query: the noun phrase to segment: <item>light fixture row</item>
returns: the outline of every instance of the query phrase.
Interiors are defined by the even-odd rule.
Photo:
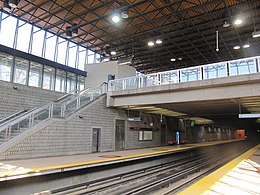
[[[248,44],[245,44],[244,43],[243,48],[245,48],[245,49],[250,47],[250,44],[246,43]],[[241,48],[240,45],[237,45],[233,47],[235,48],[233,49],[237,50]]]
[[[243,20],[239,18],[238,18],[234,20],[233,23],[235,26],[240,26],[243,22]],[[230,27],[232,25],[227,21],[225,21],[223,25],[224,28]]]
[[[162,40],[161,39],[157,39],[154,43],[154,41],[148,41],[147,45],[151,47],[155,45],[155,44],[159,45],[162,44]]]
[[[18,4],[18,0],[4,0],[3,6],[3,10],[8,11],[6,12],[11,12],[11,8],[15,8],[13,9],[17,8]]]
[[[177,60],[181,61],[183,58],[181,57],[176,58],[178,59],[174,58],[169,59],[173,62],[175,62]]]

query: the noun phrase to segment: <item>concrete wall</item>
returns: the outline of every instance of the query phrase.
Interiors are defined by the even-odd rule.
[[[38,107],[58,98],[65,94],[62,93],[33,87],[2,81],[0,81],[0,118],[1,118],[14,112],[22,109],[25,108],[29,109],[34,107]]]
[[[86,86],[89,87],[95,87],[103,83],[108,81],[108,75],[110,74],[115,75],[115,79],[129,77],[134,76],[136,75],[136,71],[135,68],[132,67],[127,65],[123,65],[119,66],[117,63],[117,61],[112,61],[110,62],[106,62],[95,64],[89,64],[85,65],[85,69],[88,73],[88,75],[85,81],[86,81]]]
[[[69,117],[65,119],[52,119],[53,121],[49,125],[42,129],[37,129],[29,135],[19,140],[11,146],[6,149],[0,156],[0,159],[19,159],[41,157],[66,155],[90,153],[92,148],[92,127],[101,127],[101,151],[113,151],[115,148],[115,119],[128,119],[124,111],[106,107],[106,96],[101,96],[101,97],[80,110]],[[138,141],[138,131],[130,131],[128,122],[126,125],[125,149],[155,146],[160,145],[160,129],[156,130],[154,133],[152,141]],[[158,124],[155,122],[155,127],[158,128]],[[136,125],[144,126],[141,123]],[[82,115],[82,119],[78,117]],[[158,119],[156,119],[158,123]]]

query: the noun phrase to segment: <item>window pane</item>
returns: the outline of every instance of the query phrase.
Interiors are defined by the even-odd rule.
[[[77,86],[78,84],[77,89],[81,91],[82,90],[84,89],[85,83],[85,77],[83,76],[78,76],[78,82]]]
[[[35,33],[33,35],[32,50],[32,52],[31,53],[38,56],[42,57],[42,52],[44,39],[45,31],[43,30],[37,31],[40,29],[36,27],[34,27],[34,31]]]
[[[77,52],[77,48],[76,44],[72,44],[75,46],[69,48],[69,53],[68,66],[75,68],[76,68],[75,63],[76,65],[76,58]],[[71,42],[70,45],[72,45]]]
[[[55,90],[61,92],[65,92],[66,82],[66,71],[61,70],[57,69],[56,77]]]
[[[0,80],[9,81],[11,81],[12,68],[13,60],[13,56],[7,54],[1,53],[0,54]]]
[[[34,62],[31,62],[29,76],[29,86],[40,87],[41,87],[42,79],[42,65],[38,63]]]
[[[96,54],[96,63],[100,63],[101,62],[101,58],[100,54]]]
[[[21,58],[15,58],[15,62],[14,75],[14,83],[25,84],[26,84],[27,74],[28,69],[29,61]]]
[[[47,66],[44,66],[44,70],[43,85],[43,89],[47,89],[54,90],[55,74],[55,68]]]
[[[230,72],[230,76],[239,75],[247,74],[252,73],[256,73],[256,67],[255,60],[251,59],[249,60],[245,60],[232,62],[229,64]]]
[[[1,44],[12,48],[13,46],[15,33],[17,21],[17,19],[13,17],[10,16],[8,17],[2,21],[1,26],[0,42]]]
[[[54,34],[48,33],[47,34],[46,44],[45,53],[45,58],[50,60],[54,61],[54,59],[55,49],[57,36],[51,36]]]
[[[85,63],[86,59],[86,50],[79,52],[78,66],[78,70],[79,69],[84,71],[85,70],[85,66],[86,62]]]
[[[190,81],[200,80],[200,68],[188,68],[190,69],[182,70],[181,71],[181,80],[182,78],[181,82],[185,82]]]
[[[72,73],[68,73],[67,76],[67,92],[71,92],[76,90],[76,75]]]
[[[26,52],[28,52],[30,39],[31,35],[32,25],[27,23],[23,24],[25,22],[23,22],[19,21],[19,25],[24,24],[20,27],[18,29],[17,46],[16,49]]]
[[[89,57],[88,55],[88,64],[93,64],[94,62],[94,55],[90,55]]]
[[[65,65],[66,55],[67,48],[67,44],[68,42],[64,39],[59,37],[58,51],[58,55],[57,62]]]

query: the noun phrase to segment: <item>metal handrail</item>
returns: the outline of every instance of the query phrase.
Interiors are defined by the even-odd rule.
[[[53,117],[54,111],[54,105],[60,105],[60,117],[65,117],[72,113],[77,110],[86,105],[86,104],[81,105],[80,102],[80,97],[81,97],[87,93],[94,94],[97,90],[99,95],[99,96],[107,92],[107,86],[105,89],[103,83],[96,88],[95,89],[87,88],[77,93],[73,94],[73,97],[67,98],[66,97],[67,101],[65,103],[64,101],[57,103],[59,102],[51,102],[41,107],[32,109],[22,116],[18,117],[11,121],[9,121],[1,125],[0,126],[0,133],[2,133],[5,129],[5,134],[1,134],[6,136],[5,137],[5,141],[9,141],[11,132],[11,127],[17,124],[19,126],[20,122],[21,122],[26,119],[28,119],[28,126],[26,130],[27,130],[35,126],[35,125],[47,120]],[[68,104],[74,101],[78,101],[75,108],[76,109],[71,112],[67,113],[66,116],[65,116],[66,106]],[[39,113],[38,117],[45,113],[41,111],[46,111],[47,117],[42,120],[40,119],[39,118],[40,122],[36,123],[35,123],[34,119],[37,113],[38,114]],[[88,102],[91,102],[93,99],[93,94],[92,97]]]
[[[17,115],[19,115],[19,114],[24,112],[25,110],[26,112],[26,109],[22,109],[18,111],[6,116],[5,117],[0,119],[0,124],[4,123],[2,122],[7,120],[11,118],[12,118]]]
[[[257,73],[260,73],[260,56],[251,57],[240,59],[221,62],[210,64],[196,66],[180,69],[178,69],[150,74],[125,78],[120,79],[110,80],[108,86],[109,87],[108,91],[118,91],[130,89],[135,89],[143,87],[162,85],[174,83],[180,83],[185,82],[202,80],[215,78],[228,77],[238,75]],[[232,63],[250,61],[254,63],[251,65],[246,65],[251,67],[253,71],[250,70],[247,72],[240,70],[232,74],[231,67],[232,69]],[[225,75],[222,74],[218,68],[214,72],[210,72],[215,76],[204,76],[204,73],[208,67],[212,66],[213,67],[218,65],[225,65]],[[152,81],[152,84],[147,82],[148,79]],[[166,74],[176,74],[176,76],[172,75],[170,76]],[[174,82],[170,79],[174,78]]]

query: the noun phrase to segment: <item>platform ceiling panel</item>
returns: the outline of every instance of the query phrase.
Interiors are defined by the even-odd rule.
[[[71,38],[72,40],[89,48],[103,55],[106,44],[117,49],[117,55],[110,56],[111,60],[115,60],[124,58],[128,56],[134,56],[132,65],[142,72],[155,72],[199,65],[204,64],[259,55],[260,51],[259,39],[252,38],[252,32],[256,31],[260,31],[260,1],[258,0],[188,0],[155,0],[153,1],[147,0],[56,0],[20,0],[17,9],[12,9],[12,14],[22,18],[49,31],[61,36],[66,37],[66,27],[75,23],[79,31],[78,35]],[[125,10],[128,10],[128,18],[121,18],[120,22],[116,24],[112,22],[112,14],[116,11],[120,13]],[[157,39],[162,39],[162,44],[151,47],[147,46],[147,42],[151,40],[155,41]],[[219,34],[219,52],[216,51],[216,30]],[[243,20],[242,24],[237,26],[234,23],[238,16]],[[245,43],[249,43],[250,47],[246,49],[242,47]],[[238,50],[233,49],[237,44],[242,48]],[[231,25],[228,27],[222,26],[225,22]],[[177,61],[170,61],[171,57]]]

